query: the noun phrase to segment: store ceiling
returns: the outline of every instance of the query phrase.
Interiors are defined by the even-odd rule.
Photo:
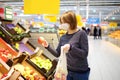
[[[120,0],[59,0],[61,1],[60,4],[60,14],[68,10],[72,10],[79,14],[84,18],[89,17],[94,17],[101,18],[102,22],[104,20],[112,21],[110,20],[115,21],[116,21],[120,22]],[[20,10],[21,8],[19,7],[23,6],[24,2],[23,4],[23,0],[0,0],[0,2],[1,2],[14,6],[15,9],[13,10],[19,13],[24,12]],[[87,14],[88,12],[88,16]]]

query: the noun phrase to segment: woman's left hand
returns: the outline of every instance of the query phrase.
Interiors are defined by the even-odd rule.
[[[64,53],[68,53],[68,52],[70,48],[70,44],[64,44],[66,45],[62,46]]]

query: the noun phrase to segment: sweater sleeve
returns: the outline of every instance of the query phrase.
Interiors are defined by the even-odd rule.
[[[47,50],[56,57],[60,57],[59,56],[58,52],[51,47],[50,48],[50,44],[48,47],[46,47]]]
[[[55,57],[59,57],[60,55],[61,43],[61,38],[60,41],[56,50],[51,47],[50,48],[50,44],[48,47],[45,48],[50,52],[51,52],[51,55],[52,53]]]
[[[80,47],[76,47],[76,45],[72,44],[71,43],[70,54],[72,54],[74,56],[78,57],[83,58],[83,59],[87,57],[88,53],[88,41],[87,34],[83,31],[82,31],[79,38],[79,43]]]

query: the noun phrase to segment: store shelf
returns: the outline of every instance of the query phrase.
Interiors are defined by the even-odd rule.
[[[120,47],[120,39],[110,38],[112,37],[107,37],[106,40],[114,44],[119,47]]]
[[[5,51],[7,50],[7,53],[5,54],[4,55],[6,55],[7,56],[8,54],[11,54],[11,56],[9,57],[13,58],[19,54],[8,44],[2,38],[0,38],[0,42],[1,44],[0,44],[1,52],[2,52],[3,49]],[[1,55],[0,55],[0,58],[2,58],[2,60],[4,60],[6,62],[8,60],[8,57],[3,56],[3,53],[0,53]],[[4,52],[5,53],[5,52]]]
[[[40,77],[40,78],[44,78],[45,79],[43,75],[41,75],[41,73],[39,71],[26,61],[21,62],[23,63],[18,63],[13,66],[14,68],[21,72],[22,76],[26,79],[32,75],[34,79],[35,74],[36,75]],[[25,72],[26,70],[26,74]],[[33,71],[33,75],[32,73]],[[27,73],[28,72],[30,73]]]
[[[54,60],[52,61],[52,65],[53,65],[49,71],[47,73],[46,70],[44,68],[40,68],[34,63],[29,59],[25,60],[30,64],[40,73],[47,78],[50,76],[52,75],[50,74],[53,74],[56,68],[57,62],[58,61]]]

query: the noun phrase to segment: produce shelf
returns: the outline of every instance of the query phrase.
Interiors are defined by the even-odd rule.
[[[28,60],[24,58],[24,61],[23,58],[21,62],[16,62],[13,66],[16,70],[20,71],[22,75],[25,79],[25,80],[29,78],[27,77],[31,78],[31,75],[33,79],[37,74],[37,77],[39,77],[43,79],[41,80],[46,80],[45,76],[40,73],[35,67],[34,69],[34,66],[29,63],[31,62],[28,62]],[[22,58],[17,58],[20,59]],[[34,80],[36,80],[35,78]],[[19,60],[18,59],[18,61],[19,61]],[[37,79],[37,80],[38,80],[39,79]]]
[[[17,56],[18,54],[14,49],[1,38],[0,39],[0,48],[2,49],[1,51],[2,53],[0,53],[1,54],[0,57],[2,60],[6,62],[8,59],[7,57],[1,55],[3,55],[3,54],[2,50],[3,50],[7,50],[10,55],[11,53],[12,57],[10,58],[13,58]],[[4,51],[4,53],[5,53],[5,52]]]
[[[46,77],[46,79],[53,73],[54,73],[55,68],[56,70],[57,61],[55,60],[52,61],[52,66],[48,72],[43,68],[38,67],[38,66],[29,59],[26,59],[26,61],[30,64],[40,73],[44,76]]]

